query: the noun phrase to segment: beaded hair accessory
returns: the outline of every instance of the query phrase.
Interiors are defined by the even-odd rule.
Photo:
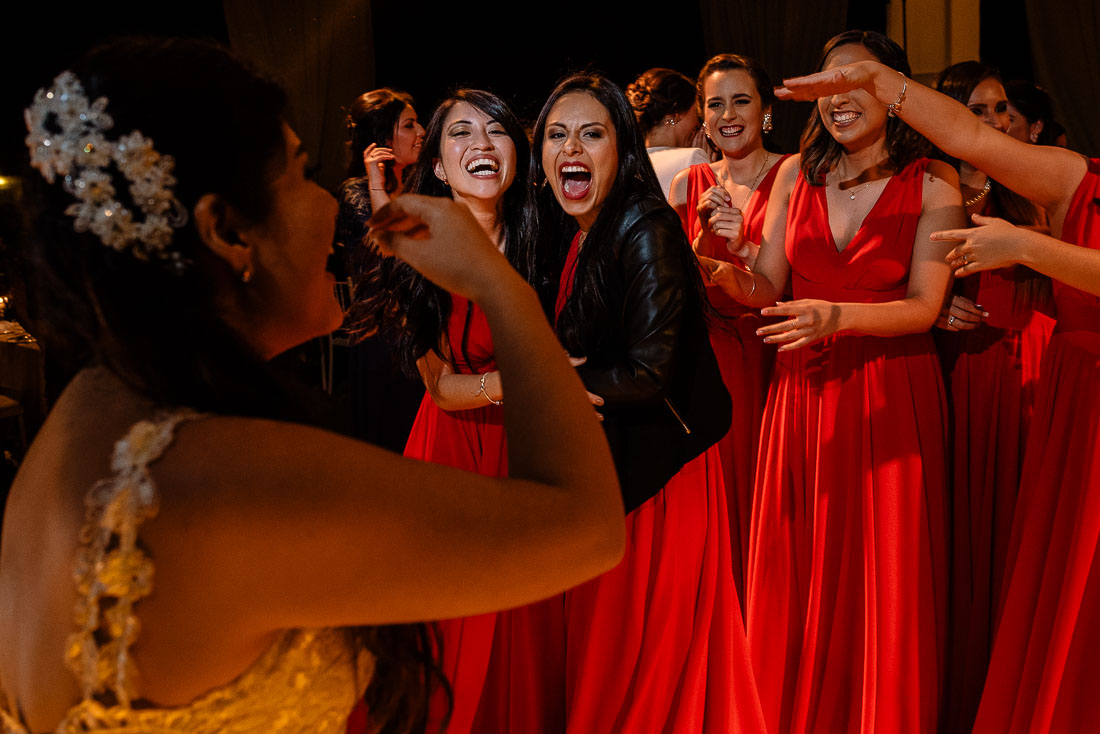
[[[56,77],[51,88],[38,90],[31,105],[23,112],[28,134],[25,141],[30,152],[30,162],[50,184],[60,177],[63,188],[76,199],[64,212],[75,219],[74,228],[77,232],[92,231],[106,246],[121,252],[129,250],[138,259],[166,261],[177,267],[185,264],[179,253],[170,249],[173,230],[186,224],[188,214],[174,194],[173,157],[156,152],[151,141],[135,130],[112,141],[104,135],[114,124],[106,109],[109,100],[103,96],[90,103],[78,78],[69,70]],[[128,182],[128,192],[142,219],[119,201],[108,167],[112,163]]]

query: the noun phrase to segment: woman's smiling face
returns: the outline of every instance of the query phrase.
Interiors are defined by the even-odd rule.
[[[864,89],[856,89],[841,94],[820,98],[816,104],[824,126],[836,141],[849,150],[862,148],[885,136],[887,117],[887,108]],[[823,67],[824,71],[843,65],[863,61],[880,61],[874,54],[861,44],[849,43],[837,47],[830,52]]]
[[[761,99],[751,75],[744,69],[721,69],[708,75],[704,82],[704,115],[709,138],[723,153],[738,158],[753,152],[762,146],[763,114],[769,110],[762,108]]]
[[[558,201],[566,213],[575,218],[581,229],[587,231],[595,221],[615,182],[618,166],[617,136],[608,110],[591,94],[579,91],[565,94],[553,105],[548,113],[541,153],[542,166]]]
[[[468,102],[458,101],[449,111],[443,124],[439,155],[434,164],[435,175],[450,185],[454,198],[499,199],[514,181],[516,166],[516,145],[501,123]]]

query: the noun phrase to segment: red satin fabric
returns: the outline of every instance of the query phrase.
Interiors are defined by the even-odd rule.
[[[488,403],[482,408],[451,412],[440,409],[426,392],[412,428],[404,456],[473,471],[489,476],[507,475],[507,459],[502,408]],[[487,681],[497,613],[439,621],[443,644],[441,666],[452,686],[454,705],[446,734],[468,734],[475,731],[474,719]],[[476,374],[496,369],[493,353],[493,345],[486,317],[479,308],[460,296],[452,296],[452,312],[446,329],[455,372]],[[446,698],[438,692],[432,699],[430,731],[436,731],[446,713]],[[347,730],[349,734],[366,734],[365,712],[361,704],[349,720]]]
[[[946,404],[940,365],[929,333],[885,338],[839,334],[811,347],[778,354],[765,411],[757,469],[747,601],[750,649],[769,733],[828,734],[934,732],[937,724],[946,626]],[[921,205],[925,160],[904,168],[890,180],[857,234],[842,252],[837,251],[829,225],[825,191],[800,179],[791,197],[786,243],[795,297],[873,303],[904,297]]]
[[[1006,567],[1008,575],[986,683],[974,729],[975,734],[1066,734],[1100,730],[1100,566],[1100,438],[1100,299],[1055,281],[1054,293],[1058,322],[1043,361],[1025,457]],[[1100,162],[1092,161],[1067,213],[1062,232],[1063,241],[1100,250]]]
[[[754,471],[767,386],[775,356],[775,347],[763,343],[755,331],[765,323],[759,312],[739,304],[718,287],[708,287],[707,292],[711,304],[725,319],[713,319],[708,332],[724,383],[731,396],[733,412],[730,430],[718,445],[726,486],[732,566],[736,591],[744,603]],[[757,244],[761,241],[767,203],[783,156],[766,174],[742,210],[744,239]],[[686,218],[681,221],[690,242],[703,228],[696,211],[698,200],[706,190],[718,183],[710,165],[698,164],[689,168]],[[716,258],[741,264],[737,257],[723,248],[713,254]]]
[[[952,500],[952,570],[948,668],[943,731],[969,733],[974,721],[985,681],[1000,602],[1022,464],[1042,358],[1054,328],[1053,304],[1049,297],[1036,303],[1027,303],[1018,293],[1017,282],[1028,274],[1018,267],[984,272],[958,281],[956,290],[991,314],[976,329],[957,332],[935,332],[945,372],[951,410],[953,479]]]

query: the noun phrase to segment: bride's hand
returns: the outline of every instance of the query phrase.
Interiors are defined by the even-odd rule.
[[[505,257],[489,239],[467,208],[448,198],[405,194],[393,199],[390,203],[378,210],[368,222],[373,242],[384,255],[398,257],[442,288],[477,302],[502,279],[518,276]]]

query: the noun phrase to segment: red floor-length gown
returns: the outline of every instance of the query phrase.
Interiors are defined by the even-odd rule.
[[[1019,266],[984,272],[958,281],[955,290],[991,314],[977,328],[958,332],[939,331],[936,336],[945,373],[951,410],[953,479],[951,525],[951,581],[947,684],[945,692],[944,732],[969,732],[973,724],[986,676],[1002,591],[1006,558],[1028,431],[1042,357],[1054,329],[1053,302],[1045,289],[1038,298],[1027,298],[1020,288],[1025,279],[1035,284],[1034,273]],[[987,205],[984,216],[997,216]]]
[[[412,428],[404,454],[408,457],[477,472],[489,476],[507,475],[507,458],[503,420],[503,408],[486,402],[484,407],[453,412],[442,410],[426,392]],[[490,614],[440,621],[443,645],[442,668],[452,686],[454,706],[446,732],[450,734],[467,734],[479,730],[472,726],[486,682],[497,614]],[[492,341],[486,317],[477,305],[457,295],[452,295],[452,311],[447,326],[447,337],[451,351],[451,361],[455,372],[477,374],[496,370]],[[438,727],[445,712],[445,699],[438,691],[432,701],[432,720],[428,727]],[[366,731],[364,711],[361,705],[349,720],[348,734],[361,734]]]
[[[564,593],[565,641],[565,715],[568,734],[607,734],[764,732],[763,721],[751,669],[738,600],[732,584],[724,482],[716,444],[683,467],[658,494],[626,516],[627,540],[624,559],[615,569]],[[579,236],[573,242],[562,276],[556,311],[560,313],[572,291]]]
[[[1054,293],[1058,322],[1044,357],[1024,463],[1008,559],[1004,595],[986,684],[974,729],[975,734],[1064,734],[1100,731],[1100,427],[1100,298],[1054,281]],[[1092,161],[1065,217],[1061,238],[1069,243],[1100,250],[1100,161]]]
[[[944,643],[947,587],[945,488],[946,401],[939,361],[929,333],[888,337],[839,334],[811,346],[778,354],[765,411],[757,475],[748,584],[748,637],[768,729],[773,734],[907,733],[936,731]],[[829,224],[825,188],[798,181],[791,196],[786,237],[794,297],[865,303],[889,302],[906,296],[914,241],[921,212],[925,158],[893,175],[850,243],[838,252]]]
[[[713,319],[709,326],[710,340],[723,380],[732,400],[733,413],[730,431],[717,445],[726,482],[732,566],[736,590],[743,606],[745,599],[745,578],[747,571],[754,470],[767,387],[776,349],[764,343],[755,331],[765,323],[758,310],[743,306],[717,287],[710,287],[706,291],[711,304],[725,319]],[[742,236],[745,240],[760,245],[768,200],[783,156],[766,174],[743,208]],[[689,241],[693,241],[703,227],[696,210],[701,195],[718,182],[709,163],[689,167],[686,217],[682,222]],[[711,254],[716,258],[735,262],[739,260],[724,247]]]

